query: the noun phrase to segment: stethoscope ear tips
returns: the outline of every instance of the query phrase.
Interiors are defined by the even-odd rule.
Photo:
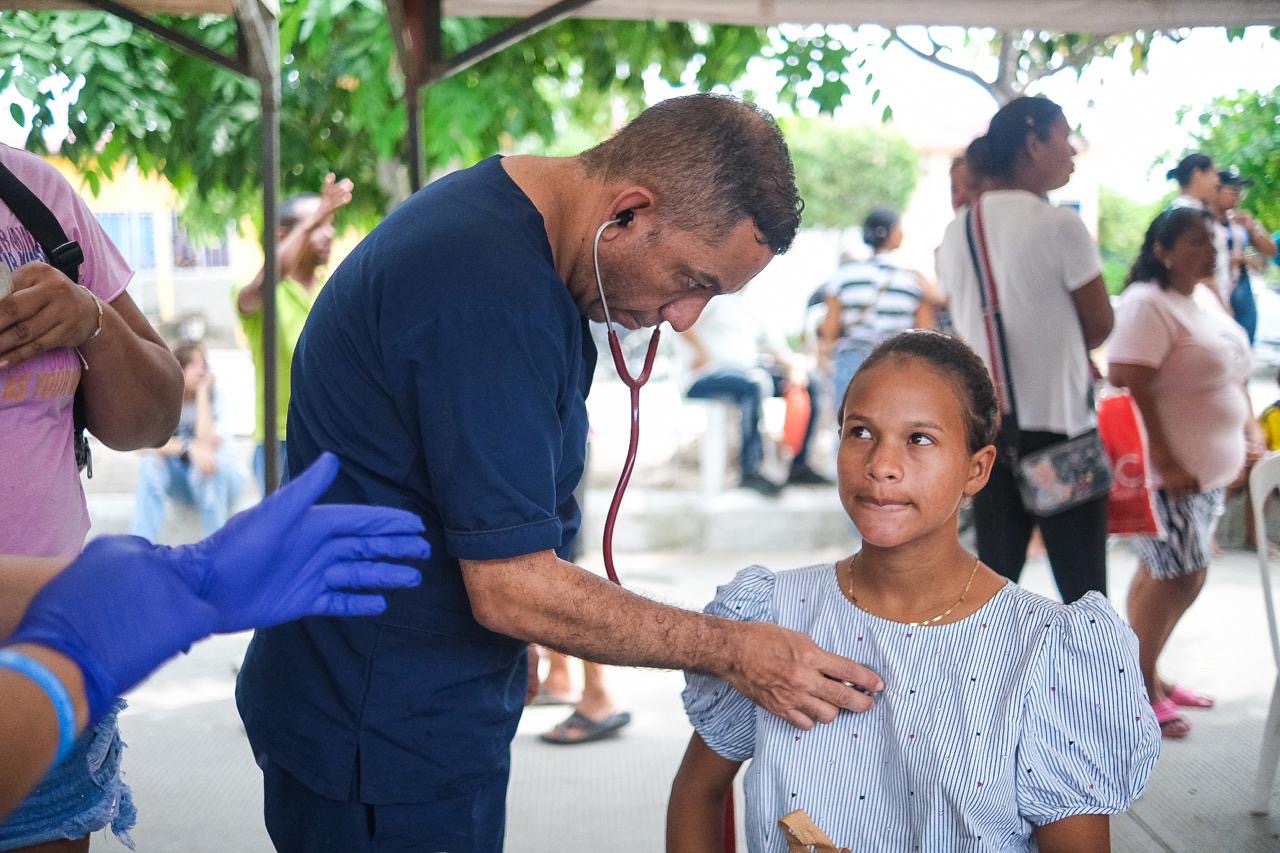
[[[635,216],[635,213],[633,209],[626,209],[619,213],[617,217],[613,220],[616,225],[623,228],[627,227],[633,220]]]

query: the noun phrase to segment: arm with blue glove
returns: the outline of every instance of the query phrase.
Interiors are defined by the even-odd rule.
[[[135,686],[166,661],[209,634],[267,627],[307,616],[359,616],[380,614],[387,605],[379,591],[415,586],[422,580],[419,571],[401,562],[426,559],[430,552],[419,517],[409,512],[383,507],[314,504],[330,487],[339,469],[336,457],[325,453],[302,475],[257,506],[234,517],[221,530],[198,544],[173,548],[157,546],[135,536],[100,537],[35,594],[12,635],[0,641],[0,727],[0,820],[28,792],[82,731],[109,710],[117,697]]]

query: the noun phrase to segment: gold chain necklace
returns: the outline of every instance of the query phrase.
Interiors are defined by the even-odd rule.
[[[919,621],[915,621],[904,623],[911,626],[925,626],[934,624],[945,618],[964,602],[971,587],[981,560],[976,558],[967,582],[958,600],[943,612],[931,618]],[[861,551],[849,559],[849,581],[847,590],[848,596],[852,603],[864,611],[874,616],[875,614],[859,602],[853,591],[853,570]]]

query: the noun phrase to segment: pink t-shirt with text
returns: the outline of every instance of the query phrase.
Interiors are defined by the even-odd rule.
[[[0,554],[55,556],[79,553],[89,528],[89,517],[72,446],[74,393],[80,378],[81,364],[74,348],[55,349],[0,371]],[[0,144],[0,161],[52,210],[70,240],[79,241],[85,256],[78,280],[104,302],[111,302],[122,294],[134,273],[75,191],[52,165],[27,152]],[[4,203],[0,203],[0,298],[11,290],[12,271],[32,261],[46,260],[38,244]]]
[[[1204,492],[1233,482],[1245,462],[1244,427],[1251,414],[1242,388],[1251,372],[1252,360],[1247,336],[1202,284],[1191,297],[1146,281],[1128,286],[1117,308],[1114,331],[1108,343],[1109,362],[1147,366],[1156,370],[1152,385],[1158,414],[1173,457],[1198,478]],[[1159,485],[1159,473],[1154,471],[1154,482]]]

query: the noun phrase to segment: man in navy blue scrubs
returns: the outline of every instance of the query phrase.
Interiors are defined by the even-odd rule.
[[[572,494],[583,472],[587,419],[585,404],[596,356],[586,321],[604,319],[593,263],[593,241],[600,225],[630,210],[632,221],[606,228],[600,240],[600,271],[613,320],[630,329],[667,322],[679,332],[692,325],[711,296],[739,290],[794,239],[800,207],[786,145],[769,115],[732,98],[698,94],[657,104],[606,142],[574,158],[495,157],[432,183],[391,214],[334,273],[310,315],[295,354],[288,440],[289,469],[301,470],[323,450],[338,454],[343,469],[326,500],[407,508],[422,516],[433,551],[419,588],[389,594],[386,614],[371,620],[308,619],[256,633],[240,675],[236,699],[256,758],[264,771],[267,827],[279,851],[501,851],[510,748],[526,692],[526,645],[532,641],[601,663],[689,669],[718,675],[768,710],[805,728],[833,719],[838,709],[866,710],[871,700],[842,681],[878,690],[879,678],[853,662],[824,652],[804,636],[770,625],[726,621],[650,602],[556,557],[577,533],[580,517]]]

